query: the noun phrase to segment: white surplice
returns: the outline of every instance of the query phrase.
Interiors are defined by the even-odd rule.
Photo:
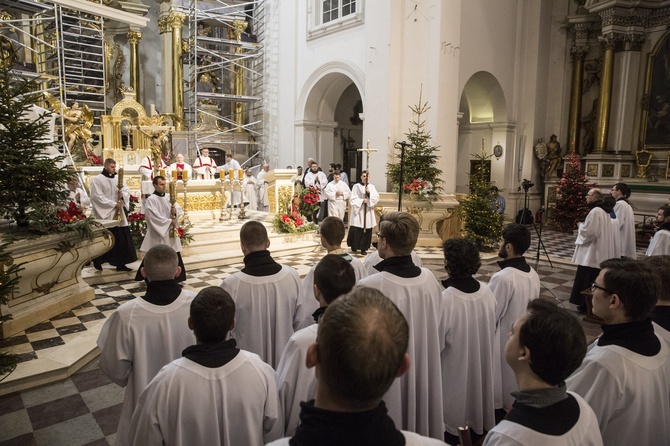
[[[635,218],[633,210],[629,203],[622,199],[616,201],[614,208],[616,218],[619,223],[619,233],[615,235],[620,238],[619,245],[621,251],[619,256],[623,256],[634,259],[636,258]]]
[[[615,235],[610,215],[599,207],[594,207],[588,214],[584,222],[579,224],[578,233],[575,243],[575,250],[572,259],[573,264],[599,269],[601,262],[618,256],[614,249],[615,245],[614,239]]]
[[[92,206],[92,217],[97,219],[108,220],[114,220],[117,214],[116,205],[118,201],[118,177],[110,178],[101,174],[94,177],[90,184],[90,198]],[[130,189],[124,184],[122,190],[122,204],[125,209],[129,211]],[[124,211],[120,209],[119,214],[121,218],[118,226],[122,227],[128,226],[128,222]]]
[[[446,346],[441,355],[443,390],[443,401],[445,428],[452,435],[458,435],[458,429],[466,420],[471,429],[480,434],[491,429],[495,425],[494,404],[494,384],[493,371],[495,332],[495,298],[487,284],[480,282],[480,288],[474,293],[465,293],[451,286],[441,293],[446,305],[447,323]]]
[[[257,196],[258,184],[256,179],[252,176],[247,176],[245,175],[242,181],[243,200],[247,205],[249,210],[258,210]]]
[[[328,180],[325,174],[321,171],[314,173],[310,170],[305,174],[304,181],[307,188],[311,186],[316,187],[320,194],[320,203],[326,199],[325,195],[324,190],[328,183]]]
[[[368,184],[368,188],[370,193],[369,201],[364,211],[363,201],[365,198],[365,186],[361,183],[356,183],[352,189],[350,200],[351,207],[349,219],[349,226],[371,229],[376,225],[376,220],[374,212],[374,207],[379,201],[379,195],[374,185],[372,184]],[[364,216],[365,218],[365,225],[364,222]]]
[[[508,266],[492,275],[488,285],[496,298],[495,322],[494,365],[494,377],[495,405],[496,409],[503,408],[508,411],[515,399],[510,393],[518,390],[515,375],[505,359],[504,354],[504,348],[513,324],[519,316],[525,313],[529,302],[539,297],[540,291],[540,281],[537,272],[531,268],[529,272],[524,272],[512,266]]]
[[[658,230],[654,235],[650,242],[647,250],[645,256],[670,255],[670,230]]]
[[[369,275],[370,275],[380,272],[373,267],[383,260],[380,256],[378,251],[376,250],[372,252],[364,259],[363,263]],[[413,264],[414,263],[417,267],[422,267],[423,264],[421,259],[414,249],[411,254]]]
[[[179,236],[170,237],[170,233],[172,225],[171,219],[172,207],[168,194],[162,197],[152,193],[145,201],[143,206],[147,227],[147,231],[139,251],[146,252],[154,246],[161,244],[168,245],[177,252],[181,252],[182,246]],[[183,213],[178,203],[174,203],[178,220]]]
[[[421,274],[413,278],[403,278],[387,272],[380,272],[362,279],[357,285],[370,287],[380,291],[395,303],[408,321],[410,332],[408,351],[410,358],[410,367],[407,373],[396,380],[383,398],[387,406],[389,414],[394,421],[397,428],[407,430],[435,438],[443,439],[444,430],[443,407],[443,398],[440,355],[445,346],[447,327],[446,307],[442,295],[442,288],[431,271],[421,267]]]
[[[328,215],[337,217],[343,220],[346,210],[346,204],[348,199],[350,198],[351,192],[348,186],[344,182],[340,181],[339,182],[331,181],[325,188],[324,192],[328,200]],[[337,192],[341,192],[341,195],[338,195]]]
[[[216,162],[212,158],[208,156],[206,157],[201,155],[197,157],[192,166],[196,174],[195,179],[214,179],[214,175],[217,169]]]
[[[149,156],[143,157],[143,159],[138,171],[141,175],[143,181],[151,181],[154,177],[153,173],[154,165],[152,158]],[[162,169],[167,169],[167,166],[161,157],[158,169],[159,172]]]
[[[240,445],[261,445],[280,438],[283,434],[282,414],[277,394],[274,371],[255,354],[240,350],[236,357],[223,366],[214,368],[206,367],[186,358],[179,358],[162,368],[140,397],[130,428],[132,445],[158,445],[163,444],[176,446],[207,445],[235,446]]]
[[[268,184],[266,184],[265,176],[267,172],[266,173],[262,168],[258,173],[256,178],[257,182],[258,190],[257,194],[258,196],[258,206],[260,209],[265,211],[268,210],[269,203],[268,194]]]
[[[221,287],[228,292],[234,300],[236,305],[236,326],[233,332],[239,348],[258,354],[263,360],[274,368],[276,367],[286,344],[294,331],[300,328],[303,303],[300,288],[300,278],[298,273],[294,268],[283,266],[281,270],[276,274],[265,276],[253,276],[242,272],[238,272],[228,277],[222,282]]]
[[[128,438],[131,417],[141,393],[163,366],[180,357],[185,348],[195,343],[195,336],[188,326],[188,320],[191,302],[197,293],[183,289],[175,301],[167,305],[154,305],[139,297],[122,304],[105,322],[98,337],[97,344],[101,351],[99,362],[99,368],[111,381],[122,387],[126,388],[117,431],[116,444],[120,446],[131,444]]]

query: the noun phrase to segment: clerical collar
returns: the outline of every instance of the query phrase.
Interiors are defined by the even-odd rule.
[[[114,178],[116,175],[116,173],[112,174],[110,174],[107,170],[103,168],[102,175],[109,178]]]
[[[635,353],[645,356],[654,356],[659,353],[661,346],[659,339],[655,334],[651,319],[648,318],[641,321],[610,325],[606,324],[601,327],[603,332],[602,336],[598,339],[597,344],[599,346],[616,345],[627,349]]]
[[[282,268],[282,266],[273,260],[268,250],[251,252],[244,257],[245,268],[242,269],[241,272],[253,276],[259,277],[277,274]]]
[[[167,194],[164,192],[162,192],[162,193],[155,190],[153,193],[153,194],[159,196],[159,197],[163,197]]]
[[[421,269],[414,264],[410,255],[405,256],[398,256],[385,259],[373,267],[380,271],[388,272],[397,276],[404,278],[411,278],[418,277],[421,273]]]
[[[396,427],[392,419],[388,416],[386,407],[383,400],[376,409],[360,412],[339,412],[316,408],[313,400],[308,402],[301,402],[300,424],[297,428],[294,435],[289,441],[290,446],[301,446],[316,445],[323,446],[348,445],[352,446],[363,445],[370,445],[399,446],[405,444],[405,437]]]
[[[514,397],[517,403],[528,405],[534,407],[545,407],[554,404],[567,398],[567,390],[565,382],[562,382],[558,387],[554,387],[541,389],[523,390],[516,391],[511,393]]]
[[[446,290],[446,288],[453,287],[464,293],[470,294],[477,292],[480,288],[480,283],[475,279],[471,276],[452,276],[442,281],[442,284]]]
[[[143,299],[152,304],[162,306],[168,305],[175,301],[182,291],[181,286],[173,279],[169,280],[155,281],[148,282],[146,294]]]
[[[321,317],[325,312],[327,308],[327,306],[322,306],[324,307],[319,307],[317,310],[312,313],[312,316],[317,324],[319,323]]]
[[[518,269],[523,272],[530,272],[531,268],[527,263],[524,257],[522,256],[520,257],[508,258],[497,262],[501,269],[504,269],[509,267]]]
[[[227,339],[229,340],[211,344],[199,344],[188,347],[182,351],[182,356],[205,367],[212,368],[218,368],[228,363],[236,357],[240,350],[239,348],[236,348],[236,339]]]

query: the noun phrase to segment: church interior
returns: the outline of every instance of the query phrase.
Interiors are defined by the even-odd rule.
[[[274,216],[288,211],[300,165],[307,172],[309,159],[315,160],[327,175],[329,163],[340,164],[352,187],[366,169],[380,196],[376,215],[403,209],[420,218],[419,256],[439,280],[446,278],[441,242],[461,234],[460,203],[468,195],[470,176],[477,170],[476,154],[486,155],[486,177],[506,201],[504,222],[511,222],[527,208],[537,219],[529,253],[542,280],[541,297],[578,313],[568,300],[576,270],[571,260],[576,236],[548,226],[570,155],[576,155],[589,183],[607,193],[617,182],[629,185],[638,235],[638,257],[643,256],[648,242],[644,229],[670,197],[670,0],[647,1],[601,0],[304,0],[0,0],[0,62],[13,76],[36,80],[41,98],[34,110],[49,115],[48,156],[63,156],[63,164],[76,171],[81,189],[89,193],[91,180],[101,173],[103,160],[114,159],[131,194],[142,199],[153,192],[152,175],[166,176],[185,215],[193,240],[181,251],[188,271],[184,288],[196,290],[219,283],[244,265],[238,235],[242,222],[258,219],[269,227],[272,255],[297,269],[302,278],[325,253],[315,232],[285,235],[271,229]],[[113,444],[124,391],[107,379],[97,367],[98,350],[95,341],[106,318],[123,302],[143,295],[147,288],[129,273],[86,266],[93,252],[102,253],[113,243],[99,235],[93,248],[77,248],[76,259],[57,260],[65,266],[76,263],[66,289],[49,282],[57,296],[42,300],[15,299],[12,306],[0,305],[0,314],[15,313],[15,321],[0,324],[0,352],[20,355],[17,369],[0,381],[0,445]],[[401,163],[398,143],[408,141],[414,116],[412,106],[426,103],[425,127],[435,148],[442,189],[439,200],[425,210],[409,199],[401,206],[387,166]],[[266,211],[231,206],[249,167],[256,176],[269,163]],[[476,278],[486,282],[497,269],[496,253],[482,253],[482,267]],[[29,262],[40,263],[43,246],[24,240],[22,247]],[[589,343],[602,333],[597,319],[582,321]],[[179,155],[194,169],[189,178],[171,167]],[[201,174],[203,150],[218,167]],[[9,222],[0,223],[0,240],[9,229]]]

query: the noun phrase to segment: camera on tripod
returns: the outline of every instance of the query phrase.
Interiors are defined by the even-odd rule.
[[[535,184],[530,181],[526,179],[524,179],[522,183],[522,186],[525,191],[527,191],[531,188],[535,186]]]

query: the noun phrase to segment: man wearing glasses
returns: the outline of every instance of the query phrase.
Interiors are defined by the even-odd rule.
[[[670,347],[655,334],[650,317],[661,291],[661,284],[658,276],[649,264],[629,259],[610,259],[600,264],[601,270],[591,286],[593,297],[593,313],[605,321],[602,336],[589,347],[583,363],[566,382],[568,389],[582,396],[593,409],[597,417],[604,445],[657,444],[670,445]]]
[[[598,276],[600,262],[619,256],[615,251],[615,239],[614,228],[611,222],[610,212],[613,210],[603,202],[601,190],[593,188],[586,195],[586,205],[590,210],[584,222],[579,224],[577,237],[572,262],[578,265],[569,302],[577,305],[577,310],[582,313],[586,312],[584,296],[581,294],[594,280]]]

